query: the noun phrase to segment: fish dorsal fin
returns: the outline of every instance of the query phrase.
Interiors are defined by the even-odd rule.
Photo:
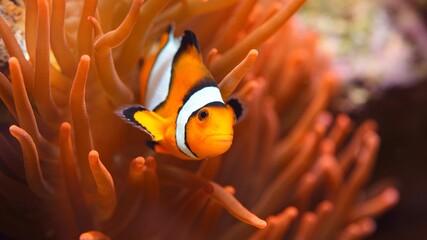
[[[158,142],[164,138],[165,129],[167,121],[162,117],[156,113],[145,108],[145,107],[138,105],[132,105],[134,106],[129,106],[119,109],[117,112],[118,115],[134,126],[142,130],[150,135],[153,141]]]
[[[195,57],[202,61],[200,54],[200,49],[198,41],[196,36],[192,31],[186,30],[185,30],[181,40],[181,44],[179,48],[174,57],[174,62],[176,62],[184,53],[188,53],[193,55]]]

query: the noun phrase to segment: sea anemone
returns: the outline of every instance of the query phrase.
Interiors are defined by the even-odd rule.
[[[389,185],[379,184],[366,191],[364,187],[372,170],[380,140],[373,121],[367,121],[353,131],[350,117],[343,114],[334,117],[325,110],[339,83],[339,76],[329,64],[328,57],[316,48],[317,34],[303,27],[293,16],[305,0],[268,1],[170,0],[97,1],[27,0],[25,4],[25,48],[21,47],[4,18],[0,18],[0,33],[9,55],[9,71],[0,74],[0,96],[6,109],[0,136],[0,233],[8,238],[71,239],[163,239],[278,239],[286,237],[300,239],[359,239],[375,231],[374,218],[394,205],[398,199],[398,192]],[[245,118],[237,125],[233,146],[226,154],[214,158],[190,162],[156,154],[143,145],[149,136],[130,127],[113,113],[118,107],[139,101],[138,75],[145,54],[169,24],[174,24],[178,33],[188,27],[198,35],[206,64],[219,84],[223,96],[235,95],[245,102]]]

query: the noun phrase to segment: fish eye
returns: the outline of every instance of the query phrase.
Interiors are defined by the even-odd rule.
[[[198,119],[201,121],[205,120],[209,115],[208,111],[205,109],[203,109],[199,111],[198,114]]]

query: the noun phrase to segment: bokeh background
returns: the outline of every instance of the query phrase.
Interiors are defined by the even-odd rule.
[[[382,142],[376,166],[371,181],[375,182],[381,179],[387,179],[397,186],[401,194],[400,202],[396,207],[379,219],[377,232],[369,239],[424,239],[427,234],[427,69],[427,0],[383,0],[379,1],[361,0],[348,0],[346,1],[309,1],[301,12],[302,19],[308,25],[323,33],[323,48],[336,56],[335,63],[345,78],[340,94],[334,102],[332,108],[336,112],[347,112],[358,122],[371,118],[377,121]]]

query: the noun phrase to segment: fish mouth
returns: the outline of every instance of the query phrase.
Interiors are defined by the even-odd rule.
[[[215,142],[222,142],[227,143],[232,141],[233,139],[233,134],[214,134],[216,135],[211,135],[207,136],[203,139],[204,141]]]

